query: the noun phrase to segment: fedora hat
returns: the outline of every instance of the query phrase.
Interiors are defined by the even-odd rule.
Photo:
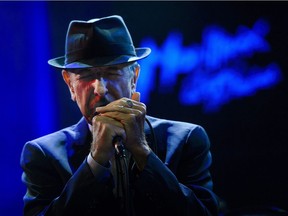
[[[68,69],[85,68],[101,66],[106,66],[136,61],[147,57],[151,52],[150,48],[142,47],[144,48],[135,48],[129,32],[121,16],[115,15],[106,17],[93,19],[86,21],[74,20],[70,22],[66,35],[65,50],[65,56],[54,58],[49,60],[47,63],[57,68]]]

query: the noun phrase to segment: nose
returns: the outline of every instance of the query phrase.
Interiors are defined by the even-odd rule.
[[[108,90],[107,89],[107,83],[103,77],[98,77],[100,78],[95,79],[93,83],[94,89],[94,94],[97,95],[101,96],[105,96],[105,94],[106,94]]]

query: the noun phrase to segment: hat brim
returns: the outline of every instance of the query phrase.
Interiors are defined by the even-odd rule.
[[[146,57],[151,53],[151,49],[146,47],[144,48],[137,48],[135,49],[136,53],[137,56],[126,56],[126,55],[111,57],[99,57],[91,59],[85,59],[67,64],[65,66],[65,56],[62,56],[57,58],[49,59],[48,64],[54,67],[62,69],[68,69],[87,68],[96,67],[107,66],[132,62],[142,59]]]

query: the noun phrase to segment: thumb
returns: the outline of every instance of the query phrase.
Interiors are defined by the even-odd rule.
[[[136,101],[140,102],[140,92],[134,92],[132,95],[131,99]]]

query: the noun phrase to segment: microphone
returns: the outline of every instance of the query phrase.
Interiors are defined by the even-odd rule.
[[[121,157],[126,157],[125,150],[125,148],[123,144],[123,140],[121,136],[115,136],[112,141],[112,145],[113,144],[116,151],[116,154]]]

